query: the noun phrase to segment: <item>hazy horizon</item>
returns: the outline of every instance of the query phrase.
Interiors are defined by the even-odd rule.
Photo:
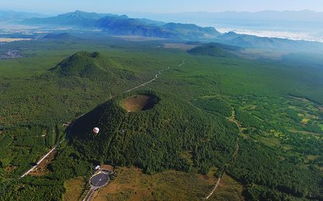
[[[260,10],[256,11],[238,10],[234,10],[212,11],[194,11],[172,12],[148,12],[150,11],[145,12],[139,11],[140,12],[128,11],[109,11],[103,12],[87,9],[72,9],[63,11],[47,12],[43,10],[36,11],[25,9],[12,9],[0,8],[0,11],[9,12],[14,12],[29,13],[45,15],[49,16],[53,16],[68,13],[77,11],[93,13],[108,14],[124,15],[141,14],[152,14],[156,15],[177,14],[184,14],[199,13],[204,14],[225,13],[249,13],[253,14],[255,13],[274,12],[278,12],[282,13],[287,12],[310,12],[314,13],[323,14],[323,10],[321,11],[317,11],[308,9],[290,10]]]
[[[62,12],[67,12],[75,10],[80,10],[105,13],[109,12],[112,13],[142,12],[163,14],[168,13],[203,12],[213,12],[236,11],[256,12],[269,10],[278,11],[284,11],[288,10],[292,11],[307,10],[311,10],[317,12],[323,12],[323,5],[321,0],[310,0],[305,2],[302,0],[295,0],[290,3],[284,3],[282,4],[280,0],[244,0],[242,4],[240,0],[221,0],[217,1],[209,0],[202,0],[197,2],[192,0],[180,0],[176,1],[166,0],[162,2],[153,2],[146,0],[139,0],[135,2],[128,0],[111,1],[97,0],[90,1],[82,0],[70,0],[67,2],[62,0],[58,0],[54,2],[43,1],[39,0],[28,0],[30,1],[20,0],[13,1],[7,0],[2,0],[0,3],[1,10],[12,10],[33,12],[51,14],[56,14]]]
[[[13,2],[6,1],[0,1],[1,11],[7,11],[24,12],[38,14],[45,16],[53,16],[78,10],[86,12],[91,12],[111,14],[125,15],[136,18],[145,18],[158,21],[196,24],[200,26],[210,26],[215,28],[219,31],[223,33],[231,31],[242,34],[254,35],[264,37],[270,37],[285,38],[295,40],[302,40],[323,42],[323,28],[320,28],[323,23],[323,11],[316,11],[306,4],[301,8],[293,6],[281,6],[280,10],[275,10],[273,6],[264,7],[264,5],[257,3],[251,4],[252,0],[245,1],[243,5],[250,5],[234,10],[232,6],[226,6],[226,3],[234,1],[234,0],[214,2],[207,0],[202,1],[214,6],[221,5],[217,10],[213,9],[211,5],[209,10],[204,11],[198,10],[202,7],[197,6],[194,10],[186,10],[189,8],[174,11],[170,9],[166,11],[161,8],[155,10],[147,9],[151,3],[147,3],[141,10],[134,9],[127,11],[118,10],[122,4],[116,3],[109,3],[112,5],[120,5],[111,9],[112,6],[90,7],[83,7],[90,2],[80,1],[80,4],[71,8],[69,6],[72,1],[67,3],[60,0],[57,2],[51,2],[54,6],[48,6],[47,3],[39,3],[33,10],[28,6],[19,8],[26,3],[20,0]],[[64,8],[60,7],[60,11],[54,11],[56,6],[62,5],[65,4]],[[51,7],[52,11],[48,12],[42,5],[47,5],[47,7]],[[107,5],[100,0],[96,0],[92,2],[100,2],[104,5]],[[140,3],[135,3],[137,6],[142,4],[145,0],[141,0]],[[39,2],[39,0],[30,0],[30,2]],[[276,15],[269,12],[280,12]],[[123,8],[129,8],[132,6],[128,5]],[[279,18],[282,16],[287,17],[286,19]],[[294,10],[291,8],[298,8],[300,9]],[[152,4],[156,5],[160,3],[152,3]],[[258,18],[260,14],[263,18]],[[307,24],[307,21],[312,22]],[[190,3],[192,6],[194,3]],[[245,17],[251,15],[246,18],[242,18]],[[127,2],[124,0],[122,2]]]

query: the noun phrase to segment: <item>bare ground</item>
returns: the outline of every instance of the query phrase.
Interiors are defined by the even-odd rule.
[[[149,109],[149,105],[150,105],[154,104],[151,102],[152,97],[151,96],[143,95],[137,95],[135,96],[129,97],[122,101],[122,107],[129,112],[137,112],[142,110]]]
[[[47,167],[48,167],[48,166],[55,157],[57,153],[56,149],[55,151],[54,151],[45,159],[41,162],[35,170],[29,173],[29,175],[34,176],[41,176],[46,175],[49,171]]]

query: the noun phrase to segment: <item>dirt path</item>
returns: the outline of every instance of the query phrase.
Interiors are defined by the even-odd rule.
[[[223,173],[218,179],[214,187],[207,197],[205,197],[205,200],[207,200],[211,197],[218,187],[220,183],[222,176],[223,178]]]
[[[128,93],[132,91],[145,86],[157,80],[161,74],[165,71],[167,71],[171,69],[171,67],[168,67],[162,70],[159,70],[158,73],[156,73],[152,79],[147,81],[132,88],[124,91],[123,90],[122,94],[124,93]],[[94,196],[94,192],[96,192],[92,189],[90,189],[87,193],[83,201],[90,201],[92,200]],[[184,65],[185,64],[185,60],[184,60],[179,64],[178,63],[177,67],[180,67]],[[114,140],[112,139],[110,143]],[[82,117],[84,115],[83,113]]]
[[[145,86],[157,80],[162,73],[162,72],[167,71],[171,69],[171,67],[167,67],[166,69],[159,70],[158,73],[156,73],[152,79],[138,85],[130,89],[126,90],[122,92],[121,93],[121,94],[128,93],[137,89]],[[184,65],[185,64],[185,60],[184,61],[183,59],[181,63],[176,66],[179,67],[180,67]],[[85,113],[81,115],[76,118],[77,119],[81,117],[87,113]],[[111,98],[112,98],[116,96],[112,96]]]
[[[204,198],[204,200],[208,200],[214,193],[218,187],[220,183],[226,169],[230,164],[234,162],[236,158],[240,148],[239,143],[239,137],[241,134],[243,130],[243,128],[236,118],[235,112],[234,108],[232,108],[232,112],[231,116],[227,120],[236,124],[239,130],[239,133],[236,140],[236,147],[234,153],[232,155],[231,159],[224,165],[224,169],[218,179],[214,187],[210,193]]]
[[[160,75],[163,73],[161,72],[167,71],[171,69],[172,68],[168,67],[165,69],[159,70],[157,74],[155,74],[153,78],[150,80],[136,86],[130,89],[124,91],[121,93],[128,93],[132,91],[145,86],[153,82],[159,78],[159,74]],[[22,178],[26,176],[31,172],[35,170],[43,160],[44,160],[53,152],[57,149],[58,145],[62,143],[64,141],[63,139],[60,143],[55,146],[46,154],[32,167],[28,170],[22,175],[19,177]],[[183,66],[185,64],[185,60],[183,60],[180,64],[176,65],[179,67]],[[79,118],[86,114],[87,113],[85,113],[78,117]]]
[[[155,77],[150,80],[138,85],[138,86],[132,88],[123,92],[124,93],[128,93],[134,90],[145,86],[153,82],[159,78],[159,76],[163,73],[161,72],[167,71],[171,69],[170,67],[165,68],[167,69],[159,70],[157,74],[156,74],[153,76]],[[180,67],[184,65],[185,64],[185,60],[183,60],[182,63],[181,63],[176,66]]]

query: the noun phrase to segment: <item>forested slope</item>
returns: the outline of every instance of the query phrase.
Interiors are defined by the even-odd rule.
[[[211,166],[219,166],[228,160],[234,149],[234,143],[231,143],[236,139],[238,132],[234,124],[228,122],[223,116],[217,115],[206,114],[191,105],[187,102],[168,94],[162,94],[149,91],[142,94],[158,97],[159,101],[152,109],[138,112],[127,112],[120,105],[121,97],[116,98],[101,105],[74,122],[68,130],[68,135],[72,146],[74,147],[89,160],[97,160],[98,162],[109,162],[115,165],[135,165],[144,169],[146,173],[151,173],[168,169],[174,169],[187,171],[196,168],[201,172],[206,173]],[[96,137],[92,132],[93,127],[98,127],[102,130]]]

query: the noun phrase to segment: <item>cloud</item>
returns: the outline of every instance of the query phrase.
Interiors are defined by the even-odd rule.
[[[217,30],[223,33],[233,31],[237,33],[242,34],[254,35],[262,37],[271,37],[287,39],[298,40],[315,41],[319,42],[323,42],[323,33],[318,33],[298,32],[294,32],[278,31],[258,30],[242,29],[222,28],[218,28]]]

